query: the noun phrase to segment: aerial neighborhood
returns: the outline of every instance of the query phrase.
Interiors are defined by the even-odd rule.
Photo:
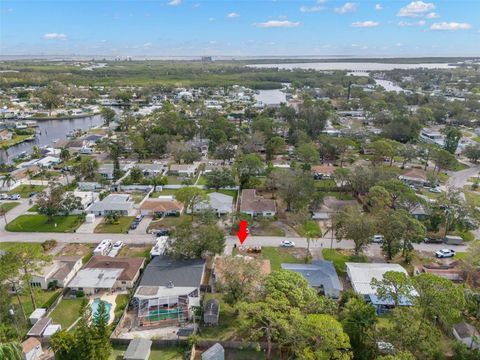
[[[0,342],[19,350],[27,360],[53,359],[322,359],[349,360],[480,359],[480,95],[479,58],[447,59],[449,66],[440,68],[403,67],[364,72],[279,67],[236,61],[215,61],[206,57],[193,61],[81,60],[1,61],[0,102]],[[6,351],[0,350],[0,359],[13,359]]]

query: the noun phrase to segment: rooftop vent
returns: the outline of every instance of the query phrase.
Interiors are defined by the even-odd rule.
[[[174,288],[174,284],[173,281],[168,281],[167,286],[167,288]]]

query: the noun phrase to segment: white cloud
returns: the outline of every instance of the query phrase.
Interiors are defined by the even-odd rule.
[[[378,5],[377,3],[374,7],[374,9],[378,11],[383,10],[383,6],[382,5],[378,3]]]
[[[435,9],[435,4],[433,3],[426,3],[420,0],[418,1],[413,1],[406,6],[400,9],[398,13],[397,12],[397,16],[404,17],[421,17],[425,16],[426,13],[430,12]]]
[[[43,35],[43,38],[49,40],[66,40],[67,36],[65,34],[59,33],[47,33]]]
[[[310,7],[306,6],[301,6],[299,10],[301,11],[299,12],[309,13],[318,12],[324,10],[325,8],[324,6],[316,5]]]
[[[227,17],[230,18],[236,18],[240,16],[239,14],[235,12],[232,12],[228,14]]]
[[[253,25],[260,28],[286,28],[297,27],[301,25],[301,23],[299,22],[294,22],[287,20],[272,20],[268,21],[259,23],[254,23]]]
[[[173,6],[177,6],[181,4],[182,0],[172,0],[168,2],[168,5]]]
[[[398,26],[403,27],[410,27],[419,26],[423,26],[427,23],[424,20],[420,20],[415,22],[402,21],[398,22]]]
[[[359,4],[348,2],[339,8],[335,8],[335,12],[336,12],[340,14],[345,14],[347,13],[356,11],[358,9],[358,5]]]
[[[370,28],[379,26],[380,24],[379,22],[371,21],[365,21],[361,22],[356,22],[352,23],[351,27],[364,28]]]
[[[424,17],[427,19],[431,19],[438,18],[441,16],[435,12],[431,12],[429,13]]]
[[[142,46],[145,48],[149,48],[153,46],[153,44],[148,42],[146,44],[145,42]]]
[[[465,30],[470,29],[472,26],[470,24],[466,23],[448,22],[450,23],[444,22],[440,22],[442,23],[435,23],[430,26],[430,29],[436,31],[446,31]]]

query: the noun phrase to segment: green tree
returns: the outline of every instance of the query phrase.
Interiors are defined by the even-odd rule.
[[[23,359],[22,352],[22,347],[20,343],[16,342],[9,342],[5,343],[1,343],[0,346],[0,357],[1,359],[10,360],[21,360]]]
[[[194,211],[196,206],[201,203],[207,200],[207,196],[204,190],[194,187],[187,186],[180,189],[175,193],[175,199],[184,204],[185,208],[190,211],[193,219]]]
[[[51,223],[54,217],[58,215],[63,209],[62,203],[65,192],[64,188],[61,184],[56,184],[51,183],[49,191],[44,191],[38,194],[36,202],[38,209],[38,213],[46,215],[48,219],[47,222]]]
[[[63,162],[64,162],[68,161],[71,155],[68,149],[66,148],[62,148],[59,156],[62,161]]]
[[[138,166],[134,166],[130,171],[130,178],[132,182],[136,184],[141,183],[141,182],[143,179],[143,172]]]
[[[375,347],[374,334],[377,321],[377,314],[375,309],[372,305],[367,303],[362,299],[356,296],[354,296],[346,303],[340,315],[342,325],[350,340],[355,359],[364,360],[369,360],[374,357]]]
[[[264,163],[258,155],[254,154],[247,154],[239,157],[235,165],[235,169],[237,173],[240,182],[240,186],[242,189],[255,186],[255,181],[252,181],[256,176],[261,175],[264,171]]]
[[[231,187],[235,186],[235,180],[232,173],[229,169],[223,168],[225,169],[215,169],[208,173],[204,174],[206,181],[206,186],[209,188],[214,188],[217,192],[221,188]]]
[[[462,134],[461,130],[457,127],[450,126],[443,129],[443,132],[445,135],[444,149],[450,153],[451,154],[455,154],[456,151],[460,140],[462,136]]]
[[[280,169],[276,169],[269,174],[268,178],[273,186],[277,189],[280,196],[285,202],[287,207],[286,211],[293,211],[298,212],[306,208],[315,192],[314,181],[312,177],[308,172],[304,172],[300,170]]]
[[[105,124],[108,126],[114,120],[116,115],[115,111],[111,108],[107,107],[102,107],[100,111],[100,112]]]
[[[99,168],[99,164],[97,160],[93,158],[87,157],[82,157],[82,158],[79,164],[74,167],[73,171],[77,178],[81,179],[82,177],[86,180],[94,180],[96,176],[97,172]]]
[[[112,351],[112,346],[110,340],[111,329],[109,325],[108,326],[109,316],[110,316],[104,301],[100,301],[97,312],[93,315],[92,328],[93,338],[92,340],[94,344],[95,348],[95,353],[96,359],[103,360],[108,360]]]
[[[310,220],[306,221],[302,224],[302,226],[303,232],[306,238],[307,242],[307,253],[309,253],[310,245],[311,241],[315,241],[314,240],[322,235],[322,232],[318,222]]]
[[[433,172],[434,171],[435,173],[435,169],[439,174],[442,170],[451,168],[456,164],[456,160],[454,155],[447,151],[446,150],[437,148],[432,151],[431,152],[430,158],[431,158],[435,165]]]
[[[296,153],[298,160],[304,164],[304,169],[308,170],[311,166],[312,165],[318,163],[320,160],[320,158],[318,150],[315,144],[311,142],[307,142],[309,143],[303,143],[299,145],[296,151]]]
[[[336,239],[340,241],[343,239],[350,239],[354,241],[354,247],[355,255],[359,255],[368,244],[375,233],[375,221],[368,215],[361,212],[356,206],[349,206],[333,216],[333,221]]]
[[[50,339],[49,343],[55,355],[55,360],[76,360],[82,358],[82,354],[78,353],[77,349],[76,338],[75,333],[71,331],[67,331],[64,329],[55,333]]]
[[[21,313],[23,321],[27,322],[27,317],[21,295],[22,295],[21,278],[20,274],[21,268],[21,264],[18,257],[11,254],[9,250],[7,253],[0,257],[0,282],[7,285],[12,290],[16,297]]]
[[[394,156],[396,151],[394,146],[395,142],[384,139],[380,139],[373,142],[368,146],[369,150],[373,153],[372,163],[375,165],[381,163],[386,159],[389,159],[391,165],[392,165]]]
[[[382,280],[380,280],[373,278],[371,282],[371,286],[375,289],[376,293],[381,300],[388,301],[393,301],[394,305],[398,306],[406,301],[411,301],[413,292],[413,288],[412,283],[410,279],[406,274],[402,272],[392,271],[387,271],[383,276]]]

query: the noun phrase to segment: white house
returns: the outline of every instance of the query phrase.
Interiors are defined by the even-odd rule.
[[[130,195],[126,194],[110,194],[102,200],[95,202],[87,209],[87,213],[91,213],[100,216],[104,216],[110,213],[115,212],[119,212],[123,216],[127,216],[133,209],[134,204],[130,199]]]
[[[42,357],[43,353],[42,347],[40,341],[34,337],[30,337],[23,342],[22,343],[22,359],[25,360],[38,360]]]
[[[195,163],[191,164],[172,164],[170,167],[169,172],[168,170],[169,175],[176,175],[186,177],[194,177],[197,173],[199,165],[199,163]]]
[[[63,257],[58,257],[52,260],[52,262],[48,264],[41,269],[37,273],[32,275],[31,282],[32,286],[46,291],[49,287],[49,284],[54,284],[59,287],[64,287],[82,267],[82,256],[65,256]]]
[[[198,212],[209,209],[213,210],[217,215],[224,215],[232,213],[233,209],[232,210],[233,197],[231,196],[216,192],[207,194],[208,199],[201,203],[196,205],[193,212]]]

